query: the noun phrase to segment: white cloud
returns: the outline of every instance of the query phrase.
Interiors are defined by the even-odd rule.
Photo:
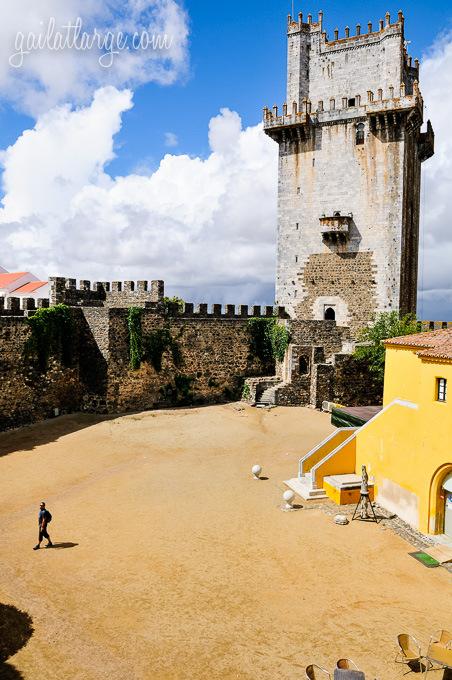
[[[452,118],[452,35],[448,34],[440,38],[424,59],[421,68],[421,84],[426,106],[426,116],[431,119],[435,133],[435,156],[423,165],[423,214],[421,224],[423,228],[423,251],[420,258],[420,286],[423,290],[420,294],[420,311],[423,315],[452,318],[452,228],[452,137],[450,133],[450,122]]]
[[[5,195],[3,202],[2,221],[22,220],[34,214],[41,215],[51,214],[55,217],[65,218],[71,201],[87,182],[97,185],[108,183],[109,179],[102,168],[113,158],[113,136],[121,128],[121,114],[132,106],[132,94],[127,89],[121,92],[111,86],[97,91],[90,107],[73,110],[68,106],[56,108],[41,116],[34,129],[25,131],[12,146],[2,153],[0,158],[5,169],[2,178]]]
[[[165,146],[170,147],[168,148],[173,148],[178,146],[179,142],[178,138],[176,134],[172,132],[166,132],[165,135]]]
[[[209,128],[210,155],[206,158],[167,154],[153,174],[110,178],[105,171],[105,164],[113,157],[113,137],[119,131],[121,114],[131,106],[131,93],[110,87],[97,92],[90,106],[72,111],[66,107],[53,109],[39,119],[34,130],[25,132],[3,155],[5,194],[0,219],[0,236],[4,244],[4,266],[30,268],[41,275],[52,274],[107,280],[118,278],[162,278],[174,289],[198,301],[271,302],[274,276],[277,173],[277,146],[264,135],[261,125],[242,129],[240,117],[227,109],[211,120]]]
[[[0,96],[10,100],[18,107],[33,115],[41,114],[53,106],[67,101],[86,103],[99,86],[112,85],[120,88],[152,81],[162,84],[171,84],[186,72],[188,61],[188,16],[177,0],[108,0],[44,0],[3,0],[0,27]],[[10,56],[26,50],[29,34],[43,37],[49,32],[51,45],[56,31],[66,33],[65,26],[76,21],[79,16],[83,20],[82,30],[92,35],[95,28],[102,36],[109,30],[115,38],[121,30],[127,36],[131,49],[133,33],[166,36],[171,49],[132,49],[119,51],[111,68],[104,68],[98,63],[102,52],[95,48],[83,51],[74,48],[54,51],[48,49],[36,50],[25,56],[21,68],[13,68],[10,63]],[[55,19],[55,31],[50,28],[52,19]]]

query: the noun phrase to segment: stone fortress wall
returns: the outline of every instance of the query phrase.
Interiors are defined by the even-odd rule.
[[[129,282],[122,286],[82,282],[77,289],[74,280],[59,277],[50,279],[50,300],[38,301],[37,308],[63,303],[70,307],[73,320],[72,358],[69,366],[64,366],[60,354],[51,357],[47,371],[41,372],[26,350],[31,331],[26,319],[36,313],[34,301],[0,298],[0,430],[37,421],[55,414],[82,410],[99,413],[114,413],[185,404],[201,404],[240,399],[245,378],[274,372],[274,365],[265,365],[251,353],[248,320],[252,317],[270,318],[276,316],[283,320],[288,316],[282,308],[239,305],[196,305],[185,303],[183,311],[175,304],[164,303],[164,284],[160,281],[148,285]],[[177,343],[181,356],[180,365],[176,366],[170,352],[163,352],[161,371],[156,370],[149,361],[143,361],[139,369],[131,370],[129,354],[128,310],[130,306],[142,307],[141,325],[144,336],[164,328]]]
[[[336,401],[350,405],[366,404],[379,398],[369,384],[366,369],[355,362],[350,354],[351,344],[350,329],[340,326],[334,321],[291,320],[284,309],[275,307],[194,304],[186,303],[184,307],[163,303],[164,285],[160,282],[145,291],[145,286],[128,285],[116,293],[115,306],[108,298],[106,284],[74,288],[72,283],[60,278],[51,280],[51,299],[38,302],[38,309],[63,300],[67,305],[70,294],[73,323],[72,354],[70,365],[64,366],[60,353],[50,357],[47,371],[40,371],[26,349],[31,330],[26,320],[36,312],[32,305],[22,300],[22,308],[11,297],[0,301],[0,430],[38,421],[58,414],[78,411],[111,414],[185,404],[206,404],[240,399],[245,379],[252,377],[256,386],[274,385],[276,390],[275,404],[284,405],[302,404],[319,408],[323,401]],[[128,307],[142,306],[141,324],[144,336],[164,328],[178,344],[182,361],[177,367],[169,351],[163,353],[161,370],[157,371],[149,361],[143,361],[139,369],[131,370],[129,363]],[[291,343],[283,363],[276,365],[263,365],[250,350],[249,318],[255,317],[269,318],[276,315],[291,333]],[[423,329],[443,327],[451,324],[424,322]],[[135,291],[146,298],[130,297]]]

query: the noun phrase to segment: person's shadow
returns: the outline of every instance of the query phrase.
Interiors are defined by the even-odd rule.
[[[52,545],[52,549],[62,549],[71,548],[75,547],[79,545],[78,543],[70,542],[54,542]],[[0,675],[0,680],[1,680],[1,676]]]
[[[33,634],[34,631],[31,617],[25,612],[21,611],[12,605],[0,604],[0,680],[23,680],[24,676],[15,667],[8,663],[6,663],[7,659],[17,653],[21,648],[25,646]]]

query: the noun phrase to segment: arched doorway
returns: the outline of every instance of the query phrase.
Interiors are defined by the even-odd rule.
[[[336,319],[336,315],[335,310],[333,307],[329,306],[325,308],[324,315],[324,319],[327,320],[334,320]]]
[[[452,462],[441,467],[434,475],[431,488],[430,532],[437,534],[445,534],[452,539]]]
[[[452,538],[452,471],[446,477],[442,485],[442,489],[444,497],[444,532],[448,537]]]

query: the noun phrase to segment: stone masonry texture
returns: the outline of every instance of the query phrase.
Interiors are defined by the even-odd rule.
[[[403,16],[400,12],[394,22],[388,14],[379,26],[368,26],[368,32],[329,39],[323,28],[323,16],[321,12],[317,21],[288,18],[288,45],[287,103],[281,108],[264,109],[264,129],[279,145],[278,235],[276,298],[296,319],[323,319],[327,309],[333,309],[337,322],[350,327],[353,335],[378,312],[396,310],[406,313],[416,311],[416,304],[421,162],[433,154],[434,135],[429,122],[425,133],[420,131],[423,121],[423,101],[419,89],[419,68],[406,53]]]

